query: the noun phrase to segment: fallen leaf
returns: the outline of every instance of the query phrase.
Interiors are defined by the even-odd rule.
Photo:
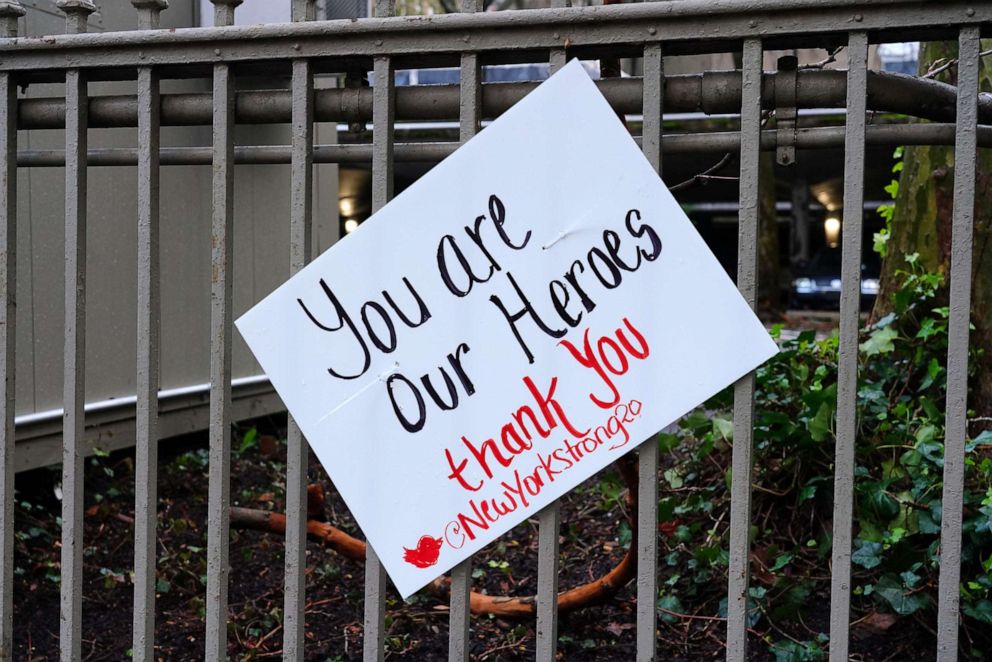
[[[605,629],[612,634],[617,637],[621,636],[624,631],[632,628],[637,626],[635,624],[629,623],[622,623],[612,622],[607,625]]]
[[[899,619],[898,614],[873,612],[864,617],[860,622],[859,625],[870,631],[874,634],[883,634],[889,630]]]

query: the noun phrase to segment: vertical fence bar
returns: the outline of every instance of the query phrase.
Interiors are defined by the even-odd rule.
[[[287,447],[286,524],[284,631],[283,660],[302,660],[304,656],[306,543],[308,445],[291,414],[288,418]],[[312,254],[312,166],[313,144],[313,75],[310,61],[299,59],[292,62],[291,98],[292,102],[290,244],[290,275],[295,274],[305,266]],[[294,7],[294,21],[306,20],[312,10],[312,2],[295,2]]]
[[[78,69],[67,69],[65,76],[65,289],[63,400],[62,509],[60,607],[60,659],[64,662],[75,662],[81,657],[81,631],[83,521],[83,444],[85,425],[85,309],[88,91],[86,73]],[[86,31],[88,15],[96,9],[90,2],[59,0],[58,6],[66,15],[67,33],[81,33]]]
[[[468,662],[470,654],[470,605],[472,562],[471,557],[452,568],[449,608],[449,662]],[[481,111],[481,70],[477,53],[466,53],[461,55],[460,66],[460,142],[465,143],[479,131]],[[482,11],[482,0],[462,0],[462,12],[473,13]]]
[[[557,501],[544,508],[538,515],[539,527],[538,554],[538,578],[536,612],[536,661],[541,662],[555,661],[558,636],[558,621],[557,598],[559,582],[559,547],[560,507]],[[554,74],[567,63],[567,53],[565,47],[552,49],[549,55],[549,73]],[[570,6],[570,0],[552,0],[552,6],[561,8]]]
[[[542,510],[539,514],[538,582],[537,593],[536,659],[540,662],[549,662],[555,660],[558,622],[557,598],[559,581],[559,539],[560,517],[559,503],[557,501]]]
[[[754,372],[738,380],[734,387],[734,433],[733,437],[728,597],[727,661],[743,662],[747,655],[747,600],[749,575],[750,521],[754,393]],[[743,46],[739,213],[738,288],[753,310],[756,300],[757,248],[761,114],[762,46],[760,38],[746,38]]]
[[[227,655],[227,608],[229,561],[229,517],[230,495],[232,294],[234,150],[234,80],[228,64],[215,64],[213,68],[213,94],[212,129],[213,133],[212,184],[210,373],[208,536],[207,562],[206,639],[205,656],[207,660],[225,660]],[[215,0],[215,25],[229,25],[233,23],[235,7],[241,0]]]
[[[137,316],[135,478],[135,539],[133,629],[132,658],[138,662],[154,661],[155,588],[156,584],[158,412],[160,316],[159,253],[159,200],[160,90],[158,73],[150,67],[139,67],[137,75],[138,147]],[[138,11],[139,29],[158,29],[160,11],[168,6],[166,0],[131,0]]]
[[[159,78],[157,72],[147,66],[138,69],[138,215],[137,280],[138,290],[137,313],[137,371],[135,493],[135,559],[133,631],[133,660],[154,660],[154,634],[156,567],[158,417],[160,305],[159,274],[159,107]]]
[[[17,139],[17,87],[11,73],[1,73],[0,78],[0,390],[0,501],[0,518],[4,524],[0,529],[0,662],[10,662],[13,658],[13,577],[14,507],[15,390],[16,302],[16,196],[17,182],[16,161]],[[26,11],[16,2],[0,6],[0,38],[16,37],[18,33],[18,20]]]
[[[66,71],[65,94],[66,116],[65,125],[65,294],[62,503],[60,648],[62,662],[68,662],[80,659],[83,528],[83,473],[85,320],[87,141],[87,85],[85,73],[77,69]]]
[[[378,56],[374,58],[373,117],[372,208],[373,214],[386,205],[393,195],[393,163],[395,100],[394,63],[389,56]],[[364,620],[364,647],[363,658],[365,662],[380,662],[384,659],[385,599],[387,577],[381,562],[369,543],[366,555]],[[377,17],[392,16],[395,8],[394,0],[376,0],[375,13]]]
[[[653,438],[641,445],[638,454],[638,508],[637,537],[638,545],[636,658],[638,662],[649,662],[655,658],[656,644],[658,583],[657,577],[658,517],[658,443]],[[664,88],[665,84],[662,45],[658,44],[647,44],[643,54],[643,106],[642,147],[644,154],[660,176],[662,169],[662,149]]]
[[[853,32],[849,34],[848,51],[849,64],[847,76],[847,121],[845,133],[845,168],[839,350],[831,584],[830,662],[843,662],[848,659],[853,505],[853,488],[857,434],[858,329],[860,312],[865,154],[868,39],[866,32]]]
[[[14,488],[15,404],[16,238],[16,149],[17,145],[16,86],[10,73],[1,73],[0,78],[0,390],[0,420],[0,498],[2,502],[0,534],[0,631],[0,662],[12,661],[13,595]],[[13,16],[15,30],[17,17]]]
[[[951,662],[957,659],[959,626],[959,603],[965,444],[967,433],[967,390],[973,235],[977,152],[977,110],[979,74],[980,30],[977,26],[962,27],[959,38],[958,93],[950,279],[950,306],[948,338],[946,417],[941,530],[938,612],[938,662]]]

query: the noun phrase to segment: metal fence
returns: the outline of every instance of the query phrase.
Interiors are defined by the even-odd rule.
[[[568,0],[553,0],[551,9],[481,13],[481,0],[463,0],[463,13],[420,18],[392,17],[392,0],[376,0],[374,19],[313,22],[313,1],[292,0],[294,24],[233,27],[236,0],[214,0],[216,28],[156,31],[164,0],[134,0],[141,30],[124,33],[84,34],[92,4],[85,0],[60,0],[69,35],[17,38],[19,3],[0,1],[0,176],[0,378],[3,429],[0,482],[2,504],[0,598],[0,660],[11,659],[13,618],[13,538],[16,168],[43,165],[65,166],[65,290],[62,555],[60,646],[63,661],[81,658],[85,296],[88,167],[100,164],[138,168],[138,303],[134,658],[154,660],[159,346],[159,171],[167,164],[212,164],[210,442],[206,659],[226,657],[231,413],[232,300],[233,174],[236,163],[291,164],[290,267],[294,273],[310,258],[312,164],[372,162],[374,210],[390,200],[395,159],[442,159],[458,143],[394,144],[394,121],[399,119],[458,119],[462,142],[532,88],[525,84],[481,84],[482,63],[548,61],[554,70],[571,57],[643,57],[643,77],[601,81],[601,89],[620,112],[643,114],[642,150],[660,173],[663,153],[740,150],[740,193],[738,287],[752,306],[756,298],[758,199],[760,151],[844,145],[844,228],[830,634],[830,660],[848,659],[862,206],[865,144],[954,143],[956,151],[949,330],[947,420],[939,597],[938,660],[956,660],[966,412],[969,309],[976,149],[992,143],[992,106],[978,94],[979,36],[992,32],[992,5],[979,2],[900,0],[685,0],[611,6],[568,7]],[[726,644],[728,660],[746,659],[750,502],[751,461],[754,375],[735,385],[732,503]],[[284,658],[302,660],[304,647],[306,475],[309,448],[291,421],[288,438]],[[637,660],[655,659],[656,651],[658,447],[649,443],[640,449],[637,551]],[[867,71],[869,44],[881,41],[959,39],[958,94],[950,96],[925,81],[887,78]],[[558,510],[552,506],[540,514],[537,613],[537,659],[554,660],[557,640]],[[763,53],[782,48],[847,46],[848,71],[762,73]],[[364,659],[383,659],[386,575],[370,547],[366,564]],[[450,660],[468,660],[470,561],[454,569],[451,588]],[[661,135],[664,111],[740,112],[740,129],[699,135]],[[665,77],[662,56],[743,51],[742,70],[703,76]],[[460,85],[396,90],[393,75],[398,63],[405,67],[460,66]],[[314,121],[372,121],[371,145],[314,145]],[[233,130],[237,123],[291,123],[290,146],[235,146]],[[910,111],[907,94],[934,94],[925,112],[932,124],[867,126],[866,110]],[[166,124],[212,124],[213,146],[159,149],[160,128]],[[847,107],[846,127],[813,129],[790,128],[788,111],[805,106]],[[87,150],[89,127],[137,126],[138,148]],[[17,150],[18,130],[65,127],[65,151]],[[314,91],[314,75],[373,70],[375,86]],[[237,80],[272,71],[289,72],[291,83],[286,91],[235,92]],[[159,95],[163,78],[210,78],[213,94]],[[30,82],[64,82],[64,100],[18,100],[18,86]],[[90,98],[89,82],[136,79],[136,97]],[[775,130],[763,129],[762,109],[785,108]]]

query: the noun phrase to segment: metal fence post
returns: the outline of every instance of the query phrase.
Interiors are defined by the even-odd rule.
[[[234,152],[234,80],[228,64],[218,63],[213,66],[212,222],[211,239],[210,429],[209,473],[206,620],[206,660],[219,661],[227,657],[227,607],[229,564],[230,453],[231,448],[232,295]],[[234,11],[242,0],[211,0],[215,7],[215,26],[228,26],[234,24]]]
[[[832,554],[830,652],[831,662],[843,662],[848,659],[854,474],[857,431],[858,332],[861,291],[863,205],[867,78],[868,37],[866,32],[853,32],[849,34],[848,51],[849,62],[845,161],[844,204],[838,379]]]
[[[16,224],[17,154],[17,88],[11,72],[0,73],[0,390],[0,504],[0,577],[0,662],[10,662],[13,658],[13,588],[14,498],[15,396],[16,255],[17,241]],[[17,37],[19,18],[26,13],[17,1],[0,3],[0,37]]]
[[[138,177],[137,322],[135,474],[135,556],[134,564],[133,659],[141,662],[154,660],[157,518],[158,443],[158,398],[160,363],[159,351],[160,329],[159,238],[160,96],[158,73],[152,67],[139,67],[138,72]],[[138,24],[141,29],[158,28],[160,12],[168,6],[167,0],[131,0],[138,13]]]
[[[559,550],[560,504],[556,500],[538,513],[539,530],[538,551],[538,579],[536,609],[536,661],[541,662],[552,662],[556,656],[558,637],[558,612],[557,603],[559,584]],[[549,58],[549,72],[552,76],[567,63],[567,51],[565,47],[550,49]],[[572,0],[552,0],[552,8],[568,8]]]
[[[63,662],[75,662],[81,656],[81,630],[83,519],[83,456],[85,385],[85,314],[87,163],[87,119],[88,101],[86,73],[78,69],[68,69],[65,76],[66,119],[65,124],[65,304],[63,430],[60,646],[60,656]],[[58,6],[66,15],[67,33],[85,33],[88,16],[96,7],[85,0],[59,0]]]
[[[449,662],[468,662],[470,655],[470,602],[472,575],[472,557],[452,568],[449,607]],[[460,125],[459,140],[463,144],[475,136],[479,129],[481,116],[481,68],[477,54],[462,54],[460,61],[459,94],[459,119]],[[483,0],[462,0],[462,12],[475,13],[483,10]]]
[[[307,472],[309,460],[308,444],[291,414],[288,418],[287,444],[284,637],[283,660],[302,660],[304,656],[305,628],[305,586],[307,531]],[[313,128],[313,74],[309,59],[292,60],[291,96],[292,130],[291,146],[290,256],[289,272],[292,276],[305,266],[312,256],[312,198]],[[312,20],[314,5],[312,0],[293,0],[293,21]]]
[[[732,463],[732,493],[729,556],[727,646],[727,662],[743,662],[747,657],[747,617],[749,570],[754,387],[754,374],[750,373],[736,383],[734,389],[734,421]],[[751,307],[755,306],[757,287],[757,238],[759,207],[759,170],[761,123],[762,43],[759,38],[744,39],[740,149],[740,199],[738,265],[738,288]]]
[[[373,61],[373,134],[372,157],[372,207],[373,213],[384,207],[393,196],[393,183],[395,98],[394,61],[388,56],[376,56]],[[384,567],[370,544],[366,547],[364,621],[364,645],[363,658],[365,662],[383,662],[385,655],[384,645],[385,629],[385,596],[388,580]],[[392,16],[395,11],[395,0],[375,0],[375,16],[380,17]]]
[[[980,27],[969,26],[961,29],[959,37],[957,120],[952,226],[948,336],[946,415],[938,600],[938,662],[952,662],[958,658],[961,554],[962,540],[965,444],[968,430],[967,407],[969,342],[977,157],[977,117],[980,58]]]
[[[658,540],[658,478],[659,446],[657,440],[653,437],[641,445],[638,452],[637,591],[637,662],[648,662],[655,659],[657,635],[658,568],[657,564]],[[642,149],[646,157],[660,177],[662,172],[662,143],[665,82],[662,44],[653,43],[645,46],[643,56],[643,104]]]

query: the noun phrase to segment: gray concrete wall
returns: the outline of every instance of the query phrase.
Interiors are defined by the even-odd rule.
[[[89,169],[86,381],[87,403],[133,395],[135,389],[136,315],[136,171],[134,167],[97,167]],[[19,214],[18,218],[17,415],[48,411],[62,407],[64,244],[64,170],[60,168],[20,168],[18,175]],[[208,381],[209,351],[211,172],[210,166],[163,166],[161,182],[162,389],[201,384]],[[235,314],[240,314],[284,281],[288,274],[289,166],[270,166],[237,166],[235,178]],[[319,165],[315,169],[314,218],[317,250],[325,250],[336,238],[338,223],[337,166]],[[23,3],[28,10],[20,34],[40,35],[64,32],[64,17],[50,0]],[[90,18],[90,31],[135,29],[136,14],[129,1],[101,2],[101,11]],[[235,139],[239,145],[289,144],[289,126],[238,126]],[[166,127],[162,133],[162,146],[210,146],[211,127]],[[94,129],[89,132],[90,147],[135,147],[137,129]],[[196,20],[196,0],[173,0],[162,16],[162,27],[192,26]],[[63,148],[63,131],[21,131],[19,149]],[[235,330],[234,371],[236,378],[258,374],[260,370]],[[163,93],[210,90],[210,81],[163,81]],[[134,82],[91,84],[90,95],[135,93]],[[62,96],[61,85],[31,86],[22,96]],[[336,142],[334,125],[317,126],[317,143]],[[252,87],[287,87],[287,80],[250,81]]]

